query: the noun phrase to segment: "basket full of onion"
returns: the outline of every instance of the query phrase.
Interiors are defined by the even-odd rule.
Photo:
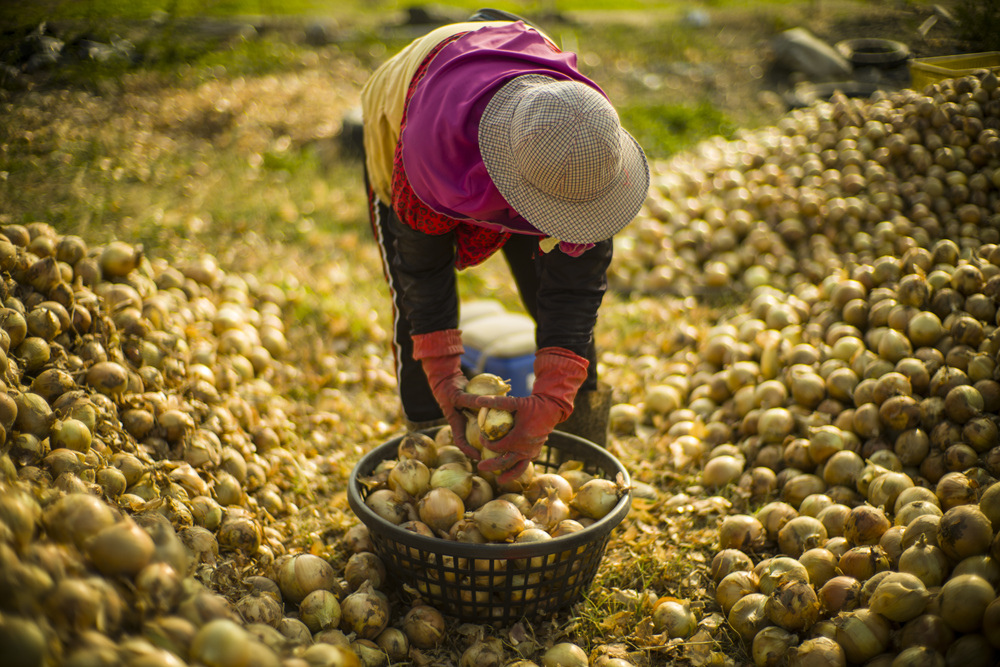
[[[406,433],[377,447],[362,458],[351,473],[347,498],[353,511],[368,528],[377,554],[382,558],[389,573],[409,592],[459,620],[503,624],[556,611],[575,603],[593,582],[611,532],[626,516],[631,506],[629,473],[613,455],[586,439],[557,431],[550,435],[540,455],[518,479],[503,485],[476,470],[475,464],[451,443],[449,426],[441,429]]]

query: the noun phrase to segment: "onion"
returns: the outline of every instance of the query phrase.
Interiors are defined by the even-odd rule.
[[[531,502],[536,502],[539,498],[548,496],[550,490],[555,490],[559,498],[568,503],[573,498],[574,490],[568,479],[559,473],[542,473],[536,475],[531,481],[525,489],[524,494]]]
[[[906,527],[920,516],[932,515],[940,518],[943,514],[940,508],[935,502],[931,502],[924,500],[915,500],[897,509],[894,521],[895,525]]]
[[[502,499],[495,499],[486,503],[479,509],[472,513],[472,517],[480,533],[488,540],[495,542],[506,542],[511,541],[525,528],[525,519],[520,510],[510,501]]]
[[[951,576],[955,576],[961,574],[975,574],[985,579],[996,588],[1000,585],[1000,564],[992,556],[983,554],[984,555],[971,556],[964,559],[957,563],[951,572]]]
[[[223,667],[231,665],[246,665],[250,663],[253,648],[249,635],[246,630],[232,620],[224,619],[213,619],[200,628],[194,637],[190,649],[190,659],[210,667]]]
[[[925,646],[942,653],[949,647],[954,639],[955,633],[944,621],[941,617],[933,614],[926,613],[906,623],[899,632],[897,642],[900,648],[904,649],[913,646]]]
[[[818,597],[821,607],[826,613],[834,615],[844,611],[849,611],[858,607],[861,590],[861,583],[853,577],[842,575],[831,577],[819,590]]]
[[[821,587],[830,579],[839,574],[839,558],[827,549],[823,547],[817,547],[804,551],[798,560],[807,570],[809,582],[817,588]]]
[[[867,608],[861,608],[840,615],[835,619],[836,629],[836,641],[844,650],[845,656],[850,663],[864,663],[887,649],[889,645],[891,626],[885,618]]]
[[[385,629],[388,623],[390,614],[390,607],[387,597],[372,586],[370,582],[365,581],[358,590],[345,597],[341,603],[341,628],[346,632],[354,632],[359,637],[365,639],[374,639]]]
[[[869,601],[869,609],[893,621],[904,622],[911,620],[924,613],[927,604],[930,596],[922,581],[914,575],[903,572],[891,572],[879,581]]]
[[[446,624],[443,615],[433,607],[423,604],[416,604],[403,616],[401,628],[413,646],[426,649],[433,648],[439,645],[445,637]]]
[[[798,516],[788,521],[778,532],[778,545],[781,552],[795,558],[799,557],[802,553],[825,543],[828,538],[825,526],[818,519],[808,516]]]
[[[570,506],[584,516],[596,520],[603,518],[616,506],[624,490],[614,481],[601,478],[596,478],[585,483],[579,488],[571,501]]]
[[[799,512],[788,503],[781,501],[772,501],[761,507],[754,515],[762,525],[769,540],[777,541],[778,535],[782,527],[792,519],[799,516]]]
[[[766,611],[767,596],[761,593],[752,593],[746,595],[736,602],[727,614],[727,620],[729,624],[744,642],[751,643],[758,632],[768,625],[768,617]]]
[[[430,490],[417,501],[417,511],[421,521],[437,532],[446,534],[454,523],[461,519],[465,512],[464,502],[452,489],[441,487]]]
[[[988,581],[977,575],[966,574],[952,577],[942,585],[938,600],[941,618],[955,631],[961,633],[975,632],[981,628],[986,608],[997,598],[994,590]]]
[[[965,474],[958,472],[950,472],[942,476],[937,483],[935,492],[940,502],[942,509],[946,511],[956,506],[970,504],[976,502],[977,498],[976,488]]]
[[[747,554],[739,550],[738,549],[724,549],[716,553],[711,562],[710,570],[713,581],[717,583],[730,573],[737,571],[749,571],[753,569],[753,562]]]
[[[786,664],[788,650],[800,642],[797,635],[777,626],[769,626],[764,628],[754,637],[751,648],[751,653],[755,667],[778,667]]]
[[[877,573],[888,570],[891,565],[885,552],[878,546],[867,545],[849,548],[841,557],[838,564],[841,571],[845,574],[853,577],[863,582],[870,578]]]
[[[765,533],[763,526],[760,521],[751,515],[739,514],[726,516],[720,525],[719,532],[719,549],[734,548],[743,551],[751,551],[762,544]]]
[[[283,598],[294,603],[299,603],[312,591],[322,589],[331,589],[335,582],[336,577],[332,566],[324,559],[318,556],[303,553],[290,556],[281,561],[278,566],[277,581]]]
[[[924,536],[920,536],[915,544],[905,549],[900,556],[897,570],[915,575],[929,588],[941,585],[947,576],[949,567],[947,557],[939,547],[928,543]]]
[[[851,509],[845,522],[844,535],[850,542],[856,545],[874,545],[878,543],[883,533],[890,527],[891,523],[883,510],[868,504],[864,504]]]
[[[527,518],[546,531],[551,531],[562,521],[570,518],[570,507],[559,495],[557,489],[550,489],[548,497],[542,497],[535,501],[528,513]]]
[[[409,653],[409,641],[405,633],[398,628],[392,627],[388,627],[375,638],[376,644],[382,649],[389,661],[393,663],[400,662],[406,659]]]
[[[994,483],[987,488],[982,494],[979,500],[979,508],[990,521],[995,531],[1000,529],[1000,484]]]
[[[351,555],[346,562],[344,570],[344,577],[351,590],[357,590],[364,581],[370,581],[375,588],[381,588],[386,578],[386,569],[380,557],[371,552],[360,552]]]
[[[542,654],[541,661],[542,667],[586,667],[589,663],[586,652],[582,648],[572,643],[566,642],[562,642],[554,645],[548,649]]]
[[[320,589],[310,592],[299,604],[298,612],[300,620],[314,633],[330,628],[337,628],[341,620],[341,608],[336,596],[333,592],[325,589]]]
[[[402,438],[397,448],[397,457],[400,461],[410,459],[418,460],[428,467],[439,465],[437,447],[434,439],[424,433],[416,432],[408,432]]]
[[[668,638],[689,638],[697,628],[697,620],[690,607],[689,601],[672,598],[663,598],[655,603],[652,613],[652,619],[655,632],[666,634]]]
[[[833,639],[826,637],[816,637],[804,641],[797,647],[792,647],[789,651],[787,657],[787,667],[846,667],[847,663],[844,649]]]
[[[818,620],[820,611],[819,601],[813,588],[808,582],[789,580],[783,580],[769,596],[766,605],[767,616],[773,623],[787,630],[798,632],[808,629]]]
[[[988,551],[993,538],[993,529],[990,519],[975,505],[958,505],[947,510],[941,518],[938,533],[938,544],[947,556],[955,562],[970,556],[984,554]]]
[[[729,455],[721,455],[710,459],[706,462],[702,470],[702,481],[709,488],[720,488],[738,481],[743,473],[744,467],[744,459]]]
[[[387,482],[390,489],[396,492],[400,498],[400,491],[413,498],[419,498],[430,489],[431,473],[427,465],[418,459],[414,458],[403,458],[396,463],[389,473]]]
[[[959,665],[963,667],[994,667],[997,663],[997,653],[985,637],[977,633],[972,633],[957,637],[954,642],[950,645],[945,653],[945,660],[947,665]]]
[[[835,503],[820,511],[816,517],[823,525],[829,537],[838,537],[843,535],[844,527],[851,508],[841,503]]]
[[[433,470],[429,480],[429,488],[448,488],[465,502],[472,490],[474,482],[474,475],[459,464],[446,464]]]
[[[397,525],[401,524],[409,518],[409,512],[406,503],[399,500],[391,490],[387,489],[377,489],[368,494],[365,498],[365,504],[377,515],[390,523]]]
[[[501,667],[505,664],[503,645],[497,637],[489,637],[480,641],[476,641],[464,650],[460,657],[458,667]]]
[[[749,594],[759,592],[759,577],[751,571],[735,571],[722,578],[716,587],[715,598],[724,613],[728,614],[737,601]]]
[[[131,519],[125,519],[102,529],[86,543],[85,550],[88,557],[98,570],[107,575],[134,575],[149,563],[154,553],[155,545],[150,535]]]

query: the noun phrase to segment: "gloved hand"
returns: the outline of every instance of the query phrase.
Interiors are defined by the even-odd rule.
[[[572,411],[576,394],[587,376],[588,361],[568,350],[557,347],[547,347],[536,351],[534,366],[535,377],[531,397],[482,397],[490,400],[478,402],[483,406],[494,407],[514,413],[514,425],[511,431],[502,438],[485,445],[499,456],[479,462],[479,470],[486,472],[504,471],[498,477],[498,483],[504,484],[522,474],[529,462],[536,458],[549,435],[556,425],[568,418]]]
[[[433,394],[452,430],[453,441],[466,455],[476,461],[480,460],[480,452],[468,444],[465,436],[466,418],[459,408],[468,406],[470,395],[463,391],[468,381],[461,369],[461,356],[464,350],[460,330],[450,329],[412,336],[414,359],[420,361]]]

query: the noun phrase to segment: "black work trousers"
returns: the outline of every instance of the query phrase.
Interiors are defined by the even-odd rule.
[[[404,416],[408,421],[417,423],[437,420],[444,416],[432,394],[427,380],[419,361],[413,359],[412,352],[411,326],[404,312],[398,277],[394,269],[394,259],[396,254],[395,237],[392,230],[393,225],[402,224],[392,207],[375,195],[369,186],[369,206],[374,237],[379,246],[383,270],[392,299],[393,343],[395,369]],[[537,236],[512,234],[502,248],[502,254],[509,268],[525,310],[537,322],[537,300],[540,278],[536,257],[539,252]],[[592,343],[586,357],[590,364],[583,389],[593,389],[597,385],[596,351]]]

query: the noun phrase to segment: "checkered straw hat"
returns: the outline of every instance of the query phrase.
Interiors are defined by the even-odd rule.
[[[581,82],[559,80],[539,75],[522,75],[511,80],[498,91],[487,105],[479,126],[480,151],[487,170],[499,191],[513,208],[538,230],[561,241],[573,243],[593,243],[611,238],[635,217],[646,197],[650,176],[644,152],[632,136],[622,128],[616,110],[599,91]]]

